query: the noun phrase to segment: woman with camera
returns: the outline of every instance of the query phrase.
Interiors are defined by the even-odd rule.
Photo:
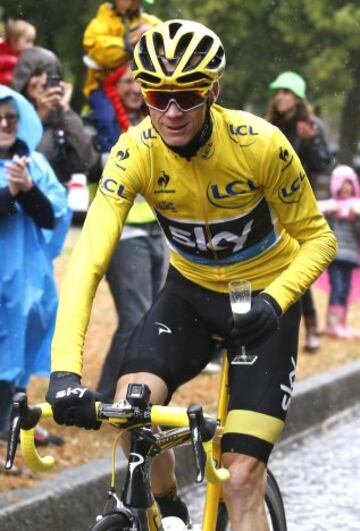
[[[61,79],[61,66],[57,57],[50,51],[40,47],[34,47],[22,53],[15,69],[12,84],[13,88],[24,95],[35,106],[44,128],[44,133],[39,146],[39,151],[45,155],[54,169],[58,178],[63,184],[69,181],[73,173],[82,173],[87,174],[97,158],[92,142],[85,130],[80,116],[71,108],[70,103],[72,92],[72,86]]]

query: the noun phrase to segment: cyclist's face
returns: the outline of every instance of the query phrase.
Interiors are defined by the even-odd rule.
[[[299,100],[295,94],[289,90],[285,89],[280,89],[275,92],[273,99],[274,103],[277,111],[282,114],[285,114],[295,109],[296,106]]]
[[[149,107],[149,111],[152,123],[166,144],[170,146],[179,147],[186,146],[196,135],[202,127],[204,123],[206,114],[206,104],[185,112],[178,107],[173,101],[164,113]],[[215,102],[218,92],[218,84],[209,92],[209,98]]]

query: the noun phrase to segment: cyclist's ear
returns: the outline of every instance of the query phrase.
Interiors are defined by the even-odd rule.
[[[210,104],[212,104],[216,102],[218,98],[220,91],[220,85],[218,81],[215,81],[210,91]]]

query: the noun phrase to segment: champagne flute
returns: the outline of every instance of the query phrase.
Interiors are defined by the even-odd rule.
[[[250,311],[251,307],[251,282],[246,280],[233,280],[228,283],[230,303],[235,325],[240,316]],[[245,346],[241,346],[241,354],[237,354],[233,359],[231,364],[239,364],[244,363],[247,359],[246,351]]]

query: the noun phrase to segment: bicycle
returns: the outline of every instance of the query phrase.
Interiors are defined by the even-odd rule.
[[[224,354],[221,375],[217,419],[204,415],[201,406],[193,405],[186,409],[181,407],[149,405],[150,389],[144,384],[129,384],[126,399],[114,404],[97,403],[97,413],[99,420],[109,422],[120,428],[120,432],[115,439],[112,454],[112,472],[108,498],[103,513],[98,516],[90,531],[166,531],[166,519],[162,520],[151,490],[150,479],[150,470],[151,460],[163,450],[191,443],[194,453],[196,469],[196,482],[201,482],[206,476],[207,484],[201,531],[225,531],[230,528],[226,508],[221,496],[221,486],[229,477],[229,473],[225,468],[216,468],[220,461],[220,440],[227,409],[228,397],[228,360]],[[27,405],[26,394],[20,393],[14,397],[14,412],[8,447],[6,469],[11,468],[14,460],[20,431],[20,442],[23,455],[29,467],[39,471],[48,470],[54,465],[54,458],[50,456],[40,457],[34,443],[35,426],[41,418],[52,417],[51,406],[46,403],[31,407]],[[280,490],[273,474],[268,470],[266,494],[267,517],[271,531],[287,531],[284,506]],[[115,489],[115,456],[117,444],[124,431],[131,431],[131,445],[123,491],[120,500]],[[153,433],[149,426],[153,425],[167,426],[158,433]],[[182,529],[188,529],[183,523]]]

